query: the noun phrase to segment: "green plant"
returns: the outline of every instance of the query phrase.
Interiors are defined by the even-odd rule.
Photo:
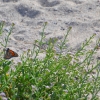
[[[88,100],[89,96],[91,96],[91,100],[99,100],[98,92],[100,92],[100,71],[98,67],[100,63],[98,60],[94,65],[92,60],[94,53],[95,55],[97,44],[98,46],[99,41],[97,41],[96,47],[92,50],[87,50],[86,48],[94,37],[95,35],[92,36],[82,44],[81,48],[75,53],[74,54],[68,53],[65,55],[62,54],[62,50],[65,49],[66,39],[71,29],[71,26],[68,30],[67,34],[66,34],[64,39],[58,47],[60,49],[60,53],[57,53],[54,48],[56,43],[58,43],[56,39],[52,44],[52,39],[49,40],[47,48],[43,51],[46,55],[43,59],[39,59],[38,56],[41,51],[41,47],[44,42],[45,35],[44,34],[44,30],[47,24],[45,22],[44,26],[41,39],[40,41],[36,41],[37,45],[33,45],[33,49],[26,52],[26,54],[23,54],[21,58],[21,62],[14,66],[16,70],[11,70],[10,67],[13,62],[11,61],[1,59],[0,62],[0,90],[1,92],[5,92],[8,99],[11,100]],[[6,37],[6,41],[8,41],[9,37],[8,35],[8,40]],[[95,74],[92,73],[95,71]],[[79,59],[83,58],[82,59],[82,60]]]
[[[13,22],[10,28],[10,30],[4,40],[4,43],[0,42],[0,43],[5,49],[7,47],[9,38],[13,29],[14,25],[14,24]],[[0,23],[0,35],[2,35],[3,31],[3,29],[5,22],[4,21]]]

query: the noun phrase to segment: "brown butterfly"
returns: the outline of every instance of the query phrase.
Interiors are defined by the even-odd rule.
[[[11,50],[8,48],[5,50],[4,59],[9,59],[13,57],[18,57],[18,54],[12,50]]]

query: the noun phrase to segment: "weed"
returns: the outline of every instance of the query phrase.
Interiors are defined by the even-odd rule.
[[[41,51],[40,47],[43,43],[44,37],[45,39],[44,32],[45,28],[47,24],[45,22],[42,34],[41,40],[36,42],[38,45],[38,49],[36,45],[34,45],[32,50],[28,50],[26,54],[27,55],[22,55],[21,59],[21,63],[19,63],[15,66],[15,70],[11,70],[10,67],[12,63],[12,61],[1,59],[0,60],[0,92],[4,92],[9,100],[89,100],[89,96],[91,100],[98,100],[100,99],[98,95],[100,91],[100,70],[98,67],[100,64],[97,60],[96,64],[92,64],[92,59],[91,59],[95,53],[96,49],[96,47],[92,50],[86,50],[86,48],[90,43],[94,36],[95,35],[92,36],[82,44],[81,48],[76,53],[72,55],[73,54],[68,53],[65,55],[62,54],[62,50],[63,50],[66,43],[66,39],[71,29],[71,26],[68,30],[66,35],[64,39],[58,47],[60,49],[60,53],[57,53],[54,49],[54,47],[57,42],[56,40],[53,44],[51,39],[49,40],[47,48],[43,51],[47,54],[46,55],[43,59],[39,59],[38,56]],[[9,34],[5,40],[5,44],[2,46],[6,47],[12,30],[12,26]],[[94,74],[91,72],[95,71],[96,73]],[[83,58],[84,59],[80,60],[82,56]],[[1,30],[3,25],[1,25]],[[98,43],[98,41],[96,45],[97,47]],[[2,34],[2,30],[1,32],[0,30],[1,34]]]

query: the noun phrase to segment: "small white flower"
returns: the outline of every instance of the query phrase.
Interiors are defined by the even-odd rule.
[[[67,93],[68,93],[68,90],[62,90]]]
[[[32,84],[32,88],[34,91],[37,90],[37,87],[33,85]]]
[[[61,85],[64,86],[64,84]]]
[[[50,89],[50,86],[44,86],[48,89]]]

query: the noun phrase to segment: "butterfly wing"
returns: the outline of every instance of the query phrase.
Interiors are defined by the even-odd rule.
[[[12,50],[9,50],[9,55],[10,53],[11,57],[18,57],[18,54]]]
[[[5,59],[9,59],[13,57],[18,57],[18,54],[12,50],[11,51],[8,47],[7,49],[4,56]]]

